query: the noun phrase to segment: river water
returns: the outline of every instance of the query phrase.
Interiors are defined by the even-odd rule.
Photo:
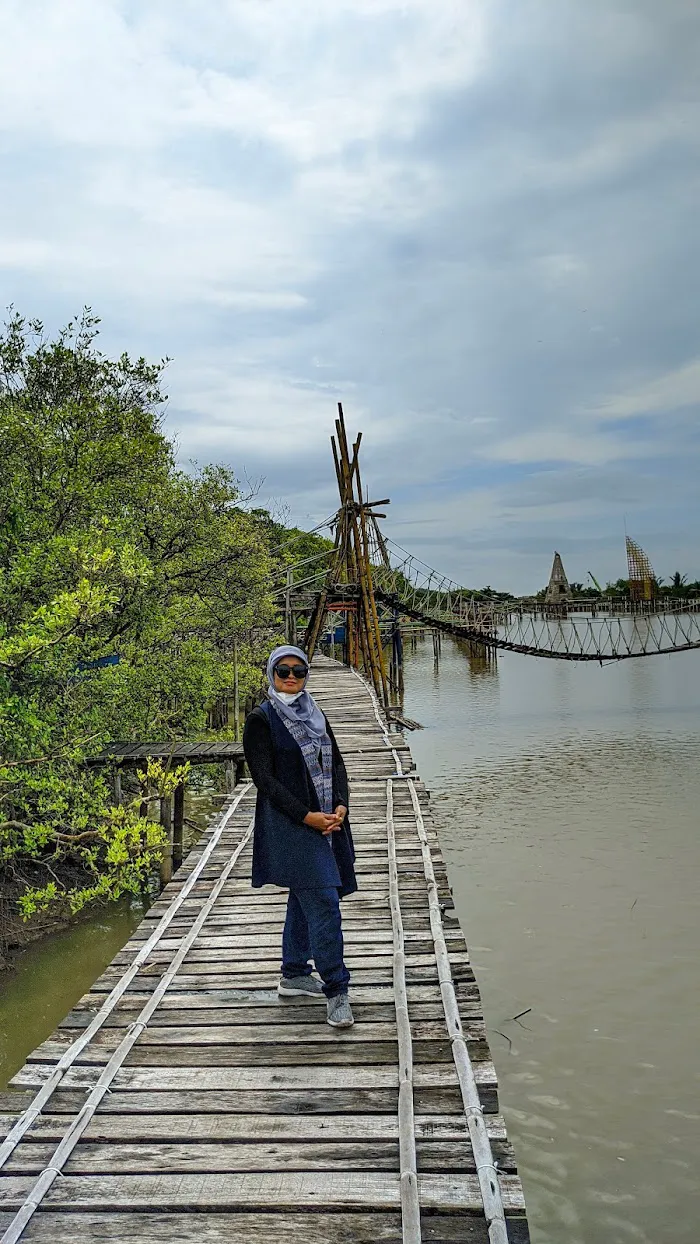
[[[49,1036],[78,999],[85,993],[129,938],[147,910],[142,900],[124,898],[69,928],[29,945],[14,956],[11,970],[0,972],[0,1091],[6,1088],[11,1077],[24,1063],[28,1054]],[[186,817],[202,829],[221,805],[215,796],[187,794],[185,805]]]
[[[700,820],[700,652],[648,658],[603,668],[503,654],[491,667],[470,661],[461,647],[444,639],[437,667],[430,636],[407,654],[405,712],[426,727],[409,735],[412,753],[430,789],[457,907],[481,986],[490,1040],[501,1086],[501,1101],[524,1180],[533,1244],[695,1244],[700,1229],[700,1035],[698,1019]],[[126,941],[142,912],[138,907],[122,906],[23,952],[14,971],[0,978],[0,1088]]]
[[[700,927],[698,893],[700,874],[700,651],[602,667],[503,654],[492,667],[469,660],[462,647],[444,639],[437,667],[430,636],[407,658],[405,712],[427,727],[410,735],[412,754],[429,788],[457,908],[483,995],[489,1038],[501,1085],[501,1103],[523,1176],[533,1244],[695,1244],[700,1233]]]

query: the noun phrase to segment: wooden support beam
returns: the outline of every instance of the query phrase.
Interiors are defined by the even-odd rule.
[[[163,848],[163,853],[160,864],[160,878],[162,887],[168,884],[172,878],[173,866],[173,827],[172,800],[169,796],[160,800],[160,822],[166,834],[166,842]]]
[[[172,864],[174,870],[178,869],[182,863],[183,857],[184,835],[184,802],[185,790],[184,783],[180,782],[175,790],[173,813],[173,841]]]

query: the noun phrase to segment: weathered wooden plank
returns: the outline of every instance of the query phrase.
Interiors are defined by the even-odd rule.
[[[268,989],[276,987],[280,977],[279,964],[274,971],[269,966],[249,972],[241,970],[238,965],[226,974],[193,971],[188,964],[187,969],[177,973],[176,986],[179,991],[198,990],[202,988],[245,989],[253,987]],[[358,985],[381,986],[391,984],[391,971],[383,967],[361,968],[355,966],[352,972],[351,991]],[[160,965],[155,964],[140,973],[127,992],[152,991],[156,987],[161,975]],[[437,983],[437,969],[433,965],[410,967],[407,971],[407,984]],[[93,992],[109,992],[121,976],[121,972],[109,969],[93,984]],[[474,972],[464,964],[454,975],[456,980],[474,983]],[[194,963],[192,969],[199,967]]]
[[[330,1045],[343,1048],[350,1044],[362,1046],[383,1041],[394,1041],[396,1037],[396,1022],[366,1022],[346,1030],[334,1030],[325,1023],[323,1006],[315,1008],[320,1020],[317,1024],[277,1023],[269,1021],[263,1034],[257,1025],[224,1023],[213,1025],[198,1025],[149,1027],[139,1036],[138,1046],[162,1046],[188,1048],[193,1045],[200,1046],[225,1044],[236,1045],[258,1044],[262,1039],[267,1043],[283,1045],[302,1042],[321,1046]],[[433,1021],[416,1021],[411,1024],[412,1038],[417,1041],[445,1040],[445,1022]],[[105,1029],[98,1032],[90,1046],[103,1049],[107,1054],[116,1047],[124,1034],[119,1030]],[[485,1041],[484,1022],[474,1021],[465,1026],[465,1040]],[[67,1047],[73,1039],[71,1032],[61,1030],[59,1039],[50,1040],[50,1044],[57,1048]],[[35,1055],[40,1051],[48,1042],[37,1048]]]
[[[150,1209],[155,1205],[168,1205],[171,1209],[186,1208],[237,1210],[247,1208],[296,1210],[300,1207],[350,1209],[370,1207],[377,1210],[398,1209],[400,1202],[399,1177],[387,1171],[336,1171],[282,1172],[67,1176],[53,1183],[44,1203],[47,1207],[118,1209],[126,1204],[132,1209]],[[467,1174],[427,1174],[419,1176],[420,1203],[423,1209],[458,1209],[473,1213],[481,1210],[481,1197],[476,1176]],[[18,1209],[29,1190],[31,1177],[0,1176],[0,1207]],[[520,1211],[525,1207],[519,1177],[505,1174],[499,1180],[504,1203],[510,1211]]]
[[[150,1030],[168,1027],[184,1027],[200,1025],[215,1026],[230,1024],[309,1024],[318,1025],[323,1016],[324,998],[314,999],[297,1007],[293,1003],[289,1006],[280,1005],[276,998],[244,1004],[206,1007],[202,998],[197,994],[182,996],[185,1004],[181,1009],[159,1009],[150,1022]],[[393,1022],[395,1013],[390,1002],[369,1004],[358,1002],[353,996],[353,1010],[358,1028],[369,1022]],[[126,1005],[119,1006],[107,1019],[104,1025],[105,1030],[116,1028],[123,1030],[135,1019],[144,1002],[140,1001],[130,1007]],[[56,1034],[70,1034],[74,1038],[88,1025],[92,1012],[85,1010],[74,1010],[62,1021]],[[427,1021],[444,1022],[444,1015],[439,1002],[416,1003],[411,1006],[411,1016],[414,1021]],[[473,1021],[482,1019],[480,1003],[462,1004],[462,1016],[472,1029]],[[198,1005],[186,1006],[187,996],[197,1000]]]
[[[390,948],[385,942],[373,950],[371,946],[347,946],[344,957],[348,969],[352,972],[353,968],[390,967],[392,960]],[[279,967],[281,955],[281,936],[278,941],[256,948],[251,946],[235,965],[237,970],[255,973],[265,969],[266,964]],[[221,968],[222,959],[233,960],[234,956],[222,955],[221,950],[213,949],[192,949],[185,957],[184,966],[192,972],[215,973]],[[406,952],[407,968],[432,966],[435,962],[434,950],[430,942],[415,943],[415,952]],[[148,957],[148,963],[168,966],[174,955],[174,951],[154,949]],[[450,962],[458,966],[469,964],[469,955],[457,951],[450,955]],[[134,956],[120,954],[112,961],[115,967],[128,966]]]
[[[238,989],[212,988],[209,983],[196,992],[178,992],[174,989],[164,997],[154,1019],[164,1023],[163,1014],[170,1009],[207,1007],[228,1008],[246,1007],[251,1005],[274,1007],[281,1013],[285,1010],[290,1012],[319,1005],[313,998],[280,999],[275,988],[246,987]],[[353,983],[353,1004],[391,1004],[393,997],[391,985],[360,985]],[[409,987],[408,997],[411,1003],[441,1002],[439,985],[416,984]],[[474,982],[464,981],[455,986],[460,1004],[467,1008],[464,1014],[469,1014],[469,1006],[480,1004],[478,988]],[[114,1011],[131,1010],[148,999],[148,992],[141,992],[137,989],[133,992],[125,994],[119,1001]],[[101,993],[92,992],[83,996],[76,1004],[72,1014],[96,1011],[103,997]]]
[[[210,944],[213,938],[227,939],[223,944],[230,945],[231,940],[246,936],[252,939],[259,937],[279,937],[284,924],[286,904],[276,909],[271,905],[267,907],[245,908],[238,913],[230,914],[217,905],[206,922],[205,930],[198,944]],[[373,924],[378,932],[389,931],[390,923],[384,905],[343,913],[344,932],[348,938],[357,938],[362,941],[376,940],[367,929],[367,918],[371,911]],[[189,931],[193,918],[199,907],[190,910],[183,915],[181,910],[169,929],[169,940],[177,941]],[[407,916],[406,931],[427,936],[430,930],[427,904],[423,915],[417,913]],[[140,925],[126,946],[140,947],[156,926],[157,920],[145,925]],[[456,925],[450,932],[461,933]]]
[[[221,1067],[125,1067],[117,1072],[114,1081],[115,1088],[155,1090],[252,1090],[287,1089],[330,1090],[338,1088],[338,1073],[335,1067],[313,1064],[309,1066]],[[348,1089],[394,1088],[398,1087],[398,1070],[396,1066],[349,1066],[343,1076],[343,1088]],[[452,1087],[458,1084],[456,1071],[452,1065],[428,1065],[417,1065],[413,1074],[416,1087]],[[28,1063],[12,1078],[12,1084],[21,1087],[42,1084],[50,1073],[50,1066]],[[67,1087],[92,1087],[99,1077],[99,1067],[83,1066],[69,1068],[62,1083]],[[496,1084],[495,1070],[489,1059],[475,1064],[475,1075],[478,1085]]]
[[[375,1170],[396,1171],[399,1159],[399,1138],[373,1140],[370,1136],[332,1141],[322,1136],[319,1140],[306,1142],[296,1139],[253,1141],[243,1138],[230,1143],[217,1138],[215,1142],[149,1138],[140,1142],[123,1137],[116,1142],[80,1142],[64,1168],[66,1175],[244,1172],[251,1171],[292,1171]],[[474,1173],[476,1166],[468,1135],[443,1141],[423,1140],[417,1142],[418,1168],[423,1173]],[[4,1168],[7,1174],[40,1174],[51,1161],[55,1144],[31,1142],[22,1142]],[[494,1140],[492,1146],[501,1171],[514,1172],[514,1160],[510,1147]]]
[[[195,940],[194,951],[199,952],[206,950],[241,950],[250,952],[257,949],[279,950],[282,933],[283,919],[271,925],[245,921],[245,929],[253,928],[260,931],[245,934],[225,931],[205,931]],[[376,922],[374,928],[368,930],[362,922],[343,921],[344,944],[355,951],[376,946],[380,953],[385,953],[392,941],[391,926]],[[410,953],[426,953],[425,946],[433,945],[427,920],[425,928],[416,930],[405,929],[405,941]],[[158,952],[169,952],[178,949],[189,927],[182,925],[182,933],[162,938],[158,945]],[[451,949],[466,953],[466,942],[460,930],[446,930],[446,940]],[[126,944],[115,960],[126,953],[133,954],[140,948],[141,941]]]
[[[182,1068],[213,1067],[267,1066],[274,1060],[280,1066],[303,1066],[312,1058],[329,1067],[395,1065],[398,1057],[397,1041],[319,1045],[309,1042],[285,1043],[261,1041],[243,1045],[231,1043],[177,1047],[173,1046],[134,1046],[123,1064],[128,1067],[170,1067],[176,1065]],[[445,1035],[441,1040],[414,1043],[416,1056],[436,1064],[452,1064],[452,1043]],[[109,1060],[112,1051],[107,1048],[94,1047],[83,1052],[75,1063],[76,1067],[104,1067]],[[27,1062],[27,1066],[51,1066],[57,1061],[63,1047],[50,1048],[49,1042]],[[488,1058],[488,1045],[470,1045],[470,1054],[473,1060]]]
[[[98,1113],[90,1122],[84,1136],[85,1141],[218,1141],[332,1141],[347,1140],[398,1141],[398,1122],[395,1113],[379,1114],[305,1114],[292,1117],[278,1114],[148,1114],[128,1116]],[[467,1140],[468,1134],[465,1118],[452,1115],[416,1115],[415,1122],[416,1138],[436,1141]],[[23,1145],[29,1141],[54,1141],[62,1136],[66,1119],[60,1114],[42,1115],[32,1124]],[[501,1115],[492,1115],[487,1120],[487,1132],[493,1142],[506,1143],[505,1123]],[[12,1115],[0,1115],[0,1123],[9,1127]]]
[[[98,1117],[154,1113],[231,1115],[255,1113],[292,1116],[334,1113],[365,1114],[396,1114],[399,1089],[349,1089],[345,1087],[325,1089],[201,1091],[193,1088],[178,1091],[156,1090],[114,1089],[101,1103]],[[463,1116],[463,1105],[458,1086],[415,1088],[415,1109],[423,1113]],[[52,1112],[66,1115],[78,1112],[88,1093],[82,1089],[60,1089],[51,1096]],[[480,1086],[482,1106],[492,1114],[499,1112],[495,1084]],[[33,1093],[23,1093],[26,1106],[30,1103]]]
[[[85,1244],[86,1240],[109,1244],[217,1244],[232,1244],[232,1219],[229,1213],[214,1212],[176,1213],[160,1210],[157,1214],[123,1211],[110,1213],[95,1211],[68,1212],[39,1211],[24,1232],[23,1239],[28,1244]],[[402,1244],[400,1212],[351,1212],[344,1210],[333,1213],[315,1211],[259,1214],[237,1211],[235,1218],[235,1244],[270,1244],[271,1239],[286,1244],[374,1244]],[[483,1218],[432,1212],[422,1219],[423,1244],[489,1244],[487,1225]],[[512,1216],[508,1221],[509,1244],[530,1244],[525,1218]],[[0,1212],[0,1230],[9,1225],[11,1214]]]

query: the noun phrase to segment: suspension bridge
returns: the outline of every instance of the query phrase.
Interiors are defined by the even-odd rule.
[[[303,643],[312,656],[331,620],[342,620],[344,661],[367,672],[385,706],[389,705],[402,659],[401,629],[408,622],[448,634],[486,651],[507,651],[546,659],[603,663],[700,649],[700,600],[653,599],[650,580],[641,584],[640,599],[623,601],[604,597],[553,603],[534,601],[502,601],[477,597],[387,537],[380,526],[389,498],[372,501],[363,495],[359,456],[362,434],[350,446],[340,403],[332,447],[340,498],[339,510],[315,530],[329,532],[333,543],[315,555],[285,568],[286,583],[277,594],[284,597],[288,636],[296,635],[295,618],[308,617]]]

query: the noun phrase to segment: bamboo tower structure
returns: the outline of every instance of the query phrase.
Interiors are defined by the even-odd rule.
[[[385,709],[389,705],[390,695],[374,590],[372,564],[372,548],[378,537],[377,516],[377,507],[389,504],[389,499],[375,501],[363,500],[359,456],[362,433],[358,434],[350,449],[344,419],[342,404],[338,402],[338,416],[331,442],[341,505],[335,518],[335,548],[326,580],[316,600],[305,635],[305,650],[311,660],[323,629],[328,613],[344,613],[346,618],[345,651],[347,663],[365,672]]]
[[[628,567],[628,576],[630,595],[630,599],[634,601],[651,601],[656,594],[656,579],[649,558],[639,544],[626,535],[626,548]]]

